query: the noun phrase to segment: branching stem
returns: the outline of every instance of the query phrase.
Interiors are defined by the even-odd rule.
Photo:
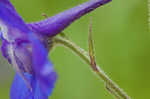
[[[99,66],[95,66],[99,69],[94,71],[99,78],[103,80],[106,86],[106,89],[113,95],[118,99],[130,99],[130,98],[122,89],[107,76]],[[62,45],[70,49],[84,60],[87,64],[91,66],[91,63],[90,58],[87,52],[82,49],[71,41],[62,37],[56,37],[54,38],[53,39],[53,44],[56,45]],[[92,70],[94,70],[93,68]],[[118,98],[119,97],[121,98]]]

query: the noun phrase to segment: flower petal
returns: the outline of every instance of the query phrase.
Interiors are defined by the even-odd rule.
[[[34,78],[33,79],[32,75],[26,73],[26,74],[23,75],[26,77],[26,78],[29,84],[31,84],[32,88],[32,91],[31,91],[25,82],[22,78],[21,76],[16,73],[14,80],[12,84],[11,90],[10,93],[10,98],[13,99],[48,99],[48,95],[47,97],[44,93],[42,93],[39,87],[38,81]]]
[[[45,94],[46,92],[46,95],[50,95],[55,84],[57,77],[57,75],[53,68],[53,66],[51,62],[49,61],[48,56],[48,50],[46,50],[39,40],[38,40],[35,38],[33,37],[35,37],[34,34],[31,34],[30,37],[32,44],[32,53],[33,57],[32,55],[33,66],[33,70],[36,76],[36,80],[37,79],[39,80],[39,84],[41,89]]]
[[[0,3],[0,21],[1,21],[5,24],[9,25],[15,28],[19,28],[21,31],[25,33],[29,31],[29,30],[22,19],[18,14],[13,6],[9,1],[10,0],[1,0]]]
[[[14,54],[15,60],[18,66],[19,67],[26,72],[33,74],[32,73],[32,50],[30,45],[32,45],[30,43],[26,42],[27,43],[23,42],[24,43],[20,42],[22,43],[18,42],[15,44],[14,45]],[[21,44],[18,44],[19,43]]]
[[[18,14],[13,6],[9,1],[10,0],[2,0],[2,2],[0,2],[0,18],[1,38],[3,38],[3,39],[8,41],[10,44],[10,42],[14,42],[18,39],[23,40],[27,40],[28,36],[27,38],[27,34],[29,34],[31,32],[27,25],[25,23],[22,19]]]
[[[8,49],[9,44],[6,40],[2,40],[1,52],[2,52],[3,57],[4,57],[9,61],[7,62],[11,63],[11,60],[9,56]]]
[[[14,9],[14,8],[11,4],[9,0],[2,0],[0,1],[2,4],[6,4],[4,5],[10,8]]]
[[[49,36],[54,36],[62,31],[69,25],[74,21],[78,19],[82,16],[90,12],[91,11],[92,11],[98,7],[107,3],[113,0],[91,0],[87,2],[73,8],[65,11],[54,16],[42,21],[28,24],[29,28],[30,26],[32,30],[38,33],[43,33],[44,35],[44,33]]]
[[[17,13],[9,1],[10,0],[4,0],[7,2],[0,2],[0,27],[2,27],[2,38],[8,42],[9,42],[10,46],[9,51],[8,51],[11,57],[10,57],[13,63],[12,64],[17,68],[15,68],[18,74],[16,76],[13,84],[11,90],[11,98],[14,99],[33,99],[32,96],[35,99],[48,99],[44,97],[46,97],[50,95],[54,86],[56,79],[56,73],[54,72],[52,64],[49,62],[48,57],[48,51],[46,51],[46,49],[40,41],[38,37],[32,32]],[[31,75],[27,75],[23,73],[26,72],[26,71],[21,71],[23,70],[19,68],[22,68],[21,64],[24,64],[23,61],[27,61],[25,60],[29,57],[25,56],[24,58],[24,54],[20,54],[26,52],[28,48],[24,49],[25,48],[20,49],[19,47],[23,47],[21,45],[27,44],[25,43],[28,42],[31,48],[31,53],[27,53],[30,54],[31,54],[32,59],[31,68],[33,69]],[[33,90],[32,95],[30,89],[31,87]],[[2,46],[4,50],[6,49],[5,46]],[[30,70],[31,69],[27,69],[27,71]],[[8,53],[4,53],[5,55]],[[35,86],[32,85],[37,85]]]

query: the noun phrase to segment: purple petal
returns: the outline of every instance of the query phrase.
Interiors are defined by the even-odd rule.
[[[91,0],[87,2],[73,8],[65,11],[54,16],[42,21],[28,24],[31,29],[36,32],[40,33],[44,33],[49,36],[53,36],[59,33],[63,30],[74,21],[78,19],[82,16],[90,12],[91,11],[92,11],[98,7],[107,3],[113,0]]]
[[[33,37],[35,37],[34,34],[31,34],[30,37],[32,44],[32,53],[33,69],[36,76],[36,80],[37,79],[39,80],[39,84],[42,91],[48,95],[50,95],[52,91],[53,86],[54,87],[57,77],[57,75],[53,68],[52,62],[51,64],[48,58],[48,52],[41,43],[40,41],[35,38]]]
[[[31,33],[30,32],[29,28],[28,27],[24,22],[20,16],[18,14],[13,6],[9,1],[10,0],[1,0],[0,5],[0,20],[1,34],[1,38],[5,39],[6,40],[10,43],[11,42],[15,42],[15,40],[19,39],[26,40],[27,38],[27,34]]]
[[[14,8],[10,2],[9,0],[0,0],[1,3],[5,5],[5,6],[9,8],[14,9]]]
[[[29,43],[26,43],[24,42],[20,44],[16,43],[18,44],[14,44],[15,48],[14,47],[15,51],[14,49],[14,55],[17,65],[25,71],[25,72],[32,73],[32,49],[29,47],[31,47]]]
[[[31,96],[35,97],[39,96],[40,97],[44,95],[44,97],[50,95],[54,87],[54,86],[56,79],[56,73],[54,72],[52,64],[49,62],[48,57],[48,52],[41,42],[40,41],[28,27],[17,13],[15,9],[13,7],[8,0],[3,1],[5,2],[0,2],[0,25],[2,28],[2,33],[1,38],[2,38],[8,42],[9,42],[11,48],[8,49],[5,45],[6,44],[3,44],[2,49],[3,50],[7,49],[10,55],[9,55],[13,63],[12,63],[18,73],[15,78],[14,82],[11,89],[11,98],[14,99],[30,99]],[[33,76],[24,74],[24,72],[26,72],[31,73],[27,70],[31,70],[29,69],[32,68],[32,75]],[[29,45],[31,48],[31,54],[29,50],[28,52],[28,47],[25,46],[29,44]],[[28,87],[25,85],[29,85],[23,82],[28,82],[33,86]],[[32,95],[29,89],[31,87],[33,89],[33,93]],[[47,98],[34,98],[37,99],[45,99]],[[7,56],[7,53],[2,53],[6,56]],[[32,58],[27,59],[27,58],[31,56],[33,58],[31,59]],[[25,66],[25,62],[30,63],[26,65]],[[32,64],[31,62],[28,62],[32,60]],[[28,69],[29,65],[31,67]],[[42,92],[42,95],[39,94]],[[35,87],[32,85],[36,85]],[[19,76],[20,74],[21,76],[21,77]],[[35,93],[34,91],[35,89]]]
[[[27,27],[22,19],[18,14],[13,6],[9,1],[10,0],[1,0],[0,3],[0,21],[4,22],[4,24],[7,24],[15,28],[17,28],[21,30],[23,32],[28,32],[29,31]]]
[[[32,91],[30,90],[25,82],[20,75],[16,74],[13,82],[12,85],[10,93],[10,98],[13,99],[48,99],[48,96],[41,92],[38,82],[33,76],[32,78],[32,75],[26,73],[26,74],[23,75],[26,77],[26,78],[29,84],[31,84],[32,88]]]
[[[7,59],[10,64],[11,62],[11,60],[9,56],[8,49],[9,44],[6,40],[2,40],[2,44],[1,49],[2,55]]]

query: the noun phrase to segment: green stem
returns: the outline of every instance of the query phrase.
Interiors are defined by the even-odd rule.
[[[114,91],[112,88],[111,89],[107,83],[105,86],[105,87],[107,91],[109,91],[110,94],[115,95],[113,96],[117,99],[120,99],[120,96],[115,92]]]
[[[103,71],[99,66],[97,66],[98,70],[99,71],[94,71],[97,75],[98,77],[102,79],[105,83],[107,87],[105,88],[110,90],[107,90],[114,95],[115,97],[116,95],[116,94],[120,96],[121,98],[122,99],[130,99],[130,97],[120,88],[119,87],[119,86],[110,79]],[[90,58],[87,52],[82,49],[75,44],[69,40],[61,37],[56,37],[54,38],[53,39],[53,44],[55,45],[59,45],[57,44],[62,45],[63,45],[68,48],[70,49],[83,59],[87,64],[91,66]],[[117,99],[119,98],[117,97],[116,97]]]

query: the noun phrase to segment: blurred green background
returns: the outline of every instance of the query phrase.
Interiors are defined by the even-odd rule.
[[[114,0],[114,1],[104,6],[97,9],[93,12],[83,17],[79,20],[74,23],[68,28],[64,32],[75,42],[83,48],[87,50],[88,31],[90,15],[93,17],[93,37],[95,42],[95,46],[97,62],[106,73],[122,88],[134,99],[150,99],[150,78],[149,80],[150,72],[150,34],[148,31],[148,7],[147,0]],[[84,64],[79,58],[70,51],[62,47],[57,47],[50,55],[52,61],[59,76],[56,86],[52,95],[50,99],[114,99],[104,88],[104,83],[97,78],[90,70],[88,65]],[[40,14],[45,13],[49,16],[55,15],[55,14],[82,3],[88,0],[11,0],[14,5],[19,13],[24,19],[26,22],[37,21],[45,18]],[[9,90],[13,78],[14,72],[10,65],[0,55],[0,99],[9,99]]]

